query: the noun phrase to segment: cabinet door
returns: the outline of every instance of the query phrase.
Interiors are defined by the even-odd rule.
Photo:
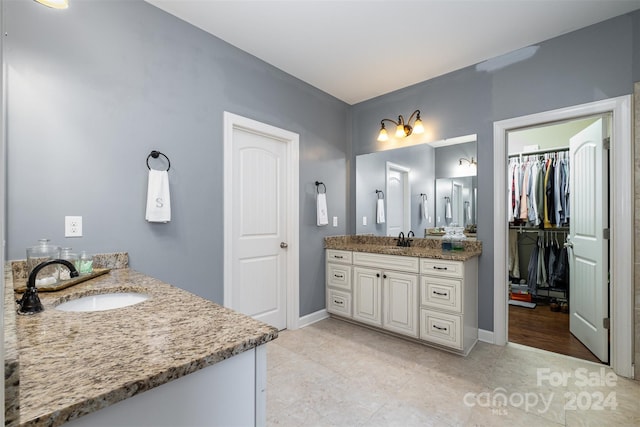
[[[381,293],[382,271],[374,269],[359,267],[354,267],[353,271],[354,273],[353,290],[354,294],[353,309],[353,318],[364,323],[381,326],[382,322],[381,309]]]
[[[414,275],[395,272],[383,272],[383,298],[384,302],[383,319],[383,328],[390,330],[394,332],[414,337],[418,337],[418,276]]]

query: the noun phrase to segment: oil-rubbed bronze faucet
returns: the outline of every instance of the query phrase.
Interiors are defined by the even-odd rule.
[[[70,277],[77,277],[79,274],[73,264],[66,260],[59,259],[55,259],[38,264],[30,273],[27,284],[27,288],[21,299],[16,301],[19,305],[18,314],[29,315],[38,313],[44,310],[44,308],[37,294],[36,281],[37,274],[44,268],[53,264],[60,264],[66,266],[70,272]]]

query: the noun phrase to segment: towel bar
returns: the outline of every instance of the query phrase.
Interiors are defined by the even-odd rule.
[[[385,198],[384,193],[382,190],[375,190],[375,191],[377,195],[378,199],[383,199]]]
[[[161,152],[154,150],[147,156],[146,162],[148,169],[152,169],[151,168],[149,164],[149,158],[151,157],[155,159],[157,159],[160,155],[164,157],[167,160],[168,164],[166,171],[170,171],[169,170],[171,166],[170,160],[166,155]]]

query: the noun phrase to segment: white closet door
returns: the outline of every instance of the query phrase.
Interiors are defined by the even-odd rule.
[[[605,154],[603,140],[606,135],[606,119],[601,118],[570,139],[570,205],[571,209],[569,255],[570,275],[569,303],[570,309],[570,331],[603,362],[608,362],[609,353],[608,340],[608,331],[603,324],[603,319],[608,318],[608,246],[603,237],[603,231],[608,225],[607,175],[607,158]]]

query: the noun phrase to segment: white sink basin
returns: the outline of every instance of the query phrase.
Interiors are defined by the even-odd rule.
[[[87,296],[65,302],[54,307],[58,310],[70,312],[89,312],[110,310],[134,305],[146,300],[150,297],[145,294],[129,292],[121,292],[117,293],[112,293]]]

